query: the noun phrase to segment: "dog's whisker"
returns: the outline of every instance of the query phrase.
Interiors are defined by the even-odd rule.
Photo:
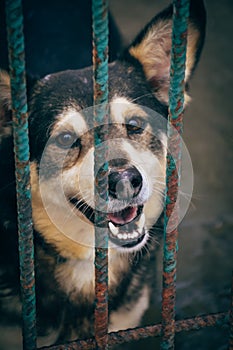
[[[164,198],[165,198],[165,194],[164,190],[157,188],[153,188],[153,193],[154,193],[158,194]]]
[[[141,95],[135,98],[130,100],[130,102],[134,102],[142,98],[149,96],[153,96],[153,94],[151,93],[146,93],[148,94]]]

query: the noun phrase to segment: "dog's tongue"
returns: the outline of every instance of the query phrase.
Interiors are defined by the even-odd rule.
[[[137,215],[137,207],[128,207],[121,211],[113,213],[109,213],[108,216],[108,220],[115,224],[119,224],[121,225],[126,224],[132,221]]]

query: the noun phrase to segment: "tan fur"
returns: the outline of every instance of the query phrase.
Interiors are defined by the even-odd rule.
[[[158,84],[155,94],[162,102],[168,103],[169,78],[170,74],[170,54],[171,46],[172,24],[171,19],[166,21],[160,21],[154,25],[139,44],[130,48],[130,54],[140,61],[143,67],[147,79],[153,83],[156,80]],[[195,56],[196,48],[199,36],[199,32],[194,28],[192,24],[189,24],[188,30],[186,62],[185,83],[190,76],[195,60]],[[189,102],[190,98],[186,92],[185,95],[185,104]]]
[[[47,243],[51,243],[55,246],[60,254],[64,257],[69,258],[86,259],[90,259],[92,255],[91,249],[88,247],[82,246],[73,241],[67,237],[61,232],[59,230],[50,219],[45,208],[41,198],[40,193],[39,181],[35,163],[31,163],[31,177],[32,199],[32,204],[33,220],[35,228],[39,231],[43,233],[43,237]]]

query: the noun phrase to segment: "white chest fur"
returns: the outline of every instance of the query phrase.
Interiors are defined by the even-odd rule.
[[[65,292],[72,299],[76,299],[77,294],[85,296],[88,299],[94,299],[94,266],[93,261],[89,260],[85,260],[69,259],[67,262],[57,267],[55,272],[56,278],[62,288]]]

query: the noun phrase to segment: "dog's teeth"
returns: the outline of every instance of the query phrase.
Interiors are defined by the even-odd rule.
[[[114,225],[112,222],[109,222],[109,228],[113,235],[116,236],[117,236],[119,232],[119,228],[115,226]]]
[[[119,227],[116,227],[111,221],[108,223],[109,229],[114,237],[118,238],[120,240],[129,240],[138,238],[141,234],[143,230],[145,222],[145,216],[143,213],[137,223],[137,231],[135,231],[131,233],[120,233],[120,231]]]
[[[138,223],[138,228],[140,232],[143,230],[145,222],[145,214],[143,213],[140,218],[140,219]]]

